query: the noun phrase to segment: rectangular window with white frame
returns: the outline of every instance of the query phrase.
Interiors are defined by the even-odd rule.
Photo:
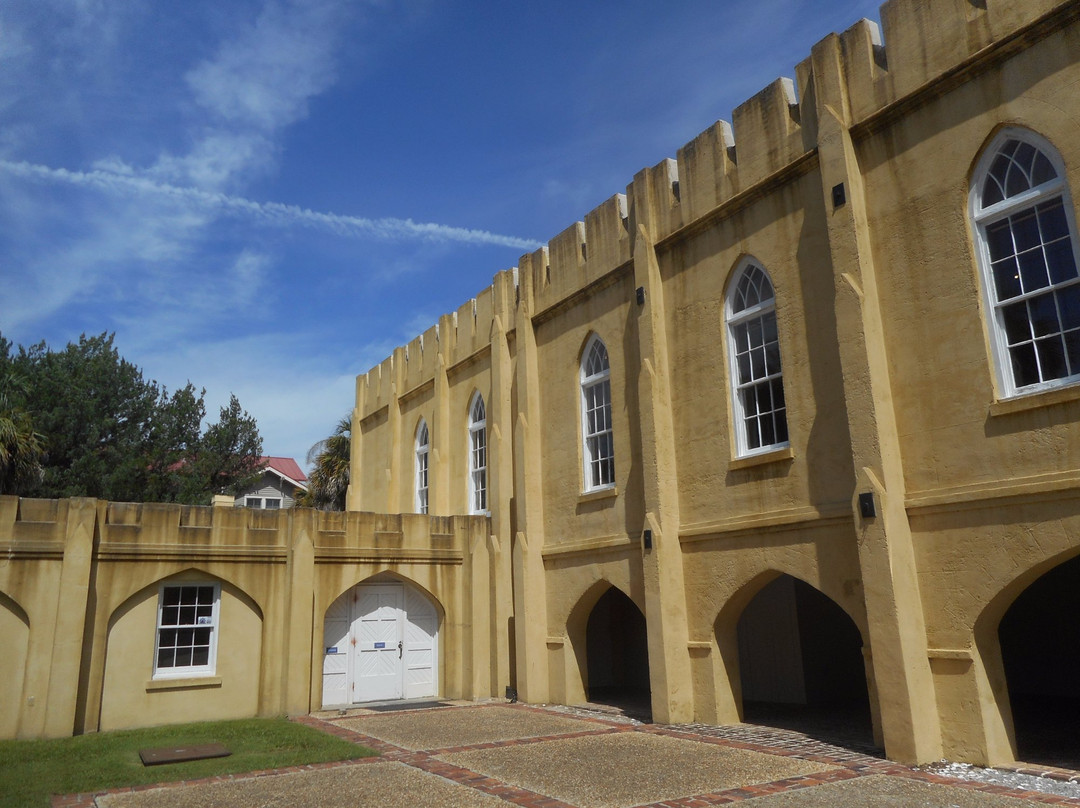
[[[173,678],[193,676],[213,675],[216,668],[216,651],[220,606],[220,585],[215,583],[163,584],[159,592],[155,649],[154,678]]]

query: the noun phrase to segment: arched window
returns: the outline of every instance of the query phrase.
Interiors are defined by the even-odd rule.
[[[469,509],[471,514],[483,514],[488,512],[487,497],[487,460],[486,415],[484,400],[478,391],[473,397],[469,417],[469,462],[470,466],[469,483]]]
[[[752,260],[747,260],[734,276],[729,289],[726,305],[726,317],[729,339],[729,358],[737,452],[739,456],[749,455],[788,445],[788,431],[773,287],[765,270]]]
[[[417,512],[421,514],[428,514],[429,463],[430,442],[428,429],[426,422],[422,419],[417,429],[415,444],[415,507]]]
[[[614,455],[610,377],[610,369],[607,350],[602,340],[594,335],[586,346],[583,356],[580,372],[583,442],[584,448],[584,486],[586,491],[612,487],[614,483]]]
[[[979,162],[971,187],[971,208],[1000,394],[1005,397],[1059,387],[1080,380],[1080,286],[1074,215],[1062,160],[1054,148],[1043,138],[1030,131],[1016,128],[1005,130],[994,139]]]

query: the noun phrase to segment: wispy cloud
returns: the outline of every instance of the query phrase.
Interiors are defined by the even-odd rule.
[[[151,195],[185,201],[196,208],[244,217],[267,226],[300,226],[321,229],[343,237],[397,240],[424,240],[493,245],[529,250],[538,248],[542,244],[534,240],[441,224],[416,222],[410,219],[384,218],[376,219],[321,212],[277,202],[261,202],[237,196],[162,183],[132,173],[98,170],[84,172],[45,166],[22,161],[0,161],[0,170],[23,178],[70,184],[122,195]]]
[[[230,41],[223,43],[216,56],[197,65],[185,77],[200,106],[231,124],[271,131],[292,123],[305,115],[308,99],[321,93],[334,79],[334,56],[344,19],[357,4],[334,0],[270,0],[250,26]]]

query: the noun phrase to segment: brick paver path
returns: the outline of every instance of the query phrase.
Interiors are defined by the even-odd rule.
[[[439,758],[456,753],[618,733],[645,733],[774,756],[792,758],[827,765],[829,769],[766,783],[751,784],[716,792],[693,795],[644,804],[641,808],[703,808],[716,805],[727,805],[769,795],[797,791],[868,776],[886,776],[1024,800],[1035,804],[1080,806],[1080,800],[1031,791],[1020,791],[997,785],[961,780],[898,764],[875,756],[814,740],[796,732],[749,725],[719,727],[695,724],[681,725],[651,725],[577,715],[573,716],[582,722],[581,731],[447,748],[415,750],[402,748],[338,724],[350,720],[301,716],[296,721],[378,751],[380,757],[213,778],[188,782],[183,785],[229,781],[292,772],[313,771],[341,766],[364,765],[379,761],[395,761],[525,808],[573,808],[577,806],[514,785]],[[53,797],[52,808],[96,808],[98,794],[79,794]],[[509,709],[504,705],[433,708],[440,710]],[[511,709],[551,715],[549,710],[516,704]],[[103,793],[131,793],[168,784],[111,790]],[[1061,771],[1057,771],[1058,779],[1066,779]]]

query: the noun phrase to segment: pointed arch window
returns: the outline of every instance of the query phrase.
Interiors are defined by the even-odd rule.
[[[748,260],[736,273],[731,284],[726,304],[726,317],[729,339],[729,359],[737,453],[740,457],[788,446],[788,434],[785,399],[773,286],[766,271],[754,261]]]
[[[415,506],[417,513],[428,514],[429,470],[430,438],[426,422],[422,419],[417,429],[415,444]]]
[[[484,400],[478,391],[473,397],[469,417],[469,508],[471,514],[484,514],[488,512],[487,495],[487,459],[486,414]]]
[[[594,334],[584,350],[580,373],[584,471],[584,487],[586,491],[614,487],[614,446],[613,441],[610,369],[607,350],[602,340]]]
[[[971,190],[971,211],[996,372],[1001,396],[1010,397],[1080,382],[1080,292],[1075,217],[1061,157],[1047,140],[1031,131],[1012,128],[1001,132],[986,150],[976,169]]]

